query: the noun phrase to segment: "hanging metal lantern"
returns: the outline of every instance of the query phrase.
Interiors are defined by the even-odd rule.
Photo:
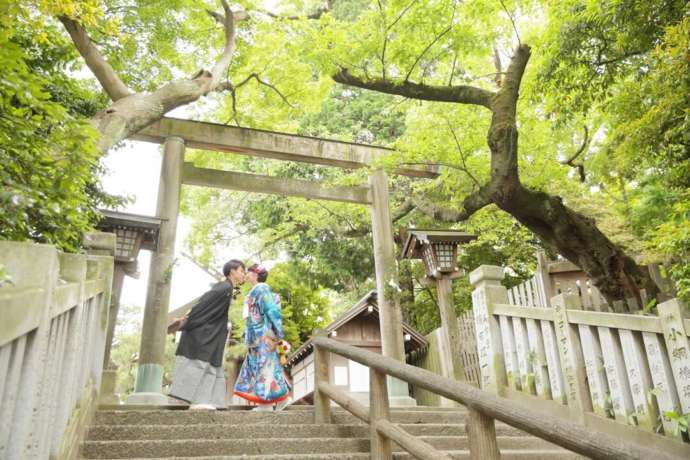
[[[458,271],[457,263],[458,249],[459,244],[466,243],[477,238],[477,236],[464,232],[456,230],[428,230],[410,229],[408,232],[408,237],[402,252],[402,258],[415,259],[422,259],[425,265],[427,275],[430,277],[438,277],[444,274],[449,274]]]

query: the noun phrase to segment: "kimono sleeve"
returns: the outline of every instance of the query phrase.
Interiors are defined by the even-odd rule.
[[[268,288],[262,295],[263,310],[268,320],[269,325],[274,332],[277,338],[283,339],[284,335],[282,320],[282,315],[280,305],[273,293]]]
[[[192,330],[215,319],[218,315],[223,313],[223,309],[226,309],[229,304],[231,288],[224,288],[220,289],[213,289],[205,293],[198,301],[190,311],[186,322],[181,328],[181,330]]]

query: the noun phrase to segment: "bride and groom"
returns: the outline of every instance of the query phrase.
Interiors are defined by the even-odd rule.
[[[258,405],[260,410],[271,410],[276,403],[280,409],[289,399],[290,385],[280,362],[277,347],[284,335],[279,299],[266,283],[268,271],[257,263],[246,269],[241,261],[232,259],[223,266],[224,280],[216,284],[197,301],[185,318],[178,320],[169,327],[169,332],[181,330],[181,337],[176,353],[176,359],[170,396],[190,403],[190,409],[222,409],[226,407],[226,378],[222,367],[223,353],[228,333],[228,310],[233,297],[233,290],[246,281],[253,286],[245,298],[245,314],[246,318],[245,341],[248,351],[235,385],[234,394]]]

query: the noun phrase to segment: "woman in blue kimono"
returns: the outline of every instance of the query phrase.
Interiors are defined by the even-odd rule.
[[[259,404],[259,410],[272,410],[272,405],[285,400],[289,397],[290,387],[281,364],[276,348],[278,341],[284,337],[279,299],[272,292],[269,286],[265,282],[269,272],[264,268],[256,264],[247,269],[246,281],[253,285],[245,300],[245,306],[247,310],[245,340],[248,347],[248,352],[237,379],[234,390],[234,394],[247,400]]]

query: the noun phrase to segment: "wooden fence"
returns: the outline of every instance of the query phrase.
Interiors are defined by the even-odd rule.
[[[115,238],[112,234],[93,233],[85,235],[85,245],[91,248],[93,253],[89,255],[65,254],[51,246],[0,241],[0,266],[4,274],[0,282],[0,408],[0,458],[9,460],[20,459],[76,458],[80,437],[96,405],[96,397],[100,384],[113,270],[113,258],[104,254],[114,254]]]
[[[507,397],[540,403],[551,413],[560,413],[565,417],[574,417],[587,425],[614,432],[622,425],[634,427],[635,431],[623,430],[628,436],[637,436],[644,432],[657,439],[656,433],[687,441],[687,437],[678,428],[678,416],[690,413],[690,320],[686,318],[688,310],[676,298],[658,305],[658,316],[649,316],[584,310],[581,292],[559,294],[549,299],[537,282],[530,281],[509,291],[501,285],[504,271],[503,267],[483,266],[470,274],[470,281],[473,285],[473,308],[482,387]]]

